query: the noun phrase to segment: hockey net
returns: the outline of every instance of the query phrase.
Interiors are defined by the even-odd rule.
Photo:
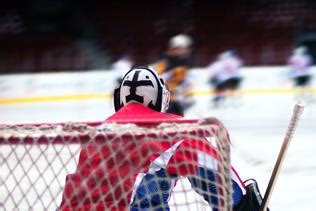
[[[210,181],[195,180],[197,186],[204,186],[210,182],[215,186],[216,191],[203,191],[194,189],[191,185],[196,173],[190,173],[196,164],[196,150],[193,146],[192,151],[180,152],[181,156],[187,156],[186,163],[180,162],[173,165],[173,172],[181,171],[185,171],[191,180],[181,175],[163,175],[177,181],[168,202],[171,210],[232,210],[232,194],[230,168],[230,144],[228,135],[225,128],[214,118],[197,120],[179,120],[172,122],[162,122],[104,123],[106,122],[23,125],[0,125],[1,167],[1,188],[0,192],[1,204],[1,210],[57,210],[65,193],[65,180],[79,170],[77,164],[84,161],[78,159],[86,159],[87,166],[97,163],[94,170],[83,176],[81,183],[73,184],[70,192],[76,192],[76,186],[89,186],[89,177],[99,175],[98,179],[94,177],[93,188],[86,188],[84,193],[68,193],[80,198],[79,194],[84,194],[85,199],[92,201],[96,199],[95,193],[99,194],[98,199],[106,200],[110,198],[113,202],[109,210],[129,210],[128,206],[131,202],[131,198],[125,186],[128,179],[136,177],[135,173],[136,169],[145,176],[150,170],[139,167],[143,165],[141,160],[133,160],[134,156],[146,159],[150,153],[160,155],[167,151],[160,151],[154,147],[144,147],[144,143],[152,143],[153,139],[156,143],[162,141],[172,144],[182,140],[190,140],[195,141],[202,140],[209,145],[216,159],[210,160],[202,157],[202,161],[207,166],[212,165],[216,169],[214,179]],[[165,158],[150,167],[155,168],[168,165],[162,162],[169,162]],[[124,171],[124,173],[113,174],[121,177],[109,179],[111,172]],[[212,207],[205,201],[208,197],[217,202]],[[97,189],[102,186],[102,181],[107,183],[107,191]],[[101,153],[97,156],[99,160],[93,159],[93,155],[89,155],[89,150],[93,153]],[[94,173],[102,169],[102,165],[107,166],[107,170],[103,169],[100,174]],[[158,197],[166,197],[162,194],[157,193]],[[128,207],[121,208],[124,202]],[[85,156],[80,154],[83,150],[85,150]],[[90,149],[91,145],[95,147],[94,151]],[[163,186],[163,181],[157,183]],[[72,202],[65,201],[70,206]],[[91,207],[95,210],[100,207]],[[129,187],[135,189],[135,185]],[[193,161],[191,165],[188,160]],[[104,148],[107,154],[103,152]]]

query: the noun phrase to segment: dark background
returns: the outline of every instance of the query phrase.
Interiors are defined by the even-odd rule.
[[[302,44],[307,45],[315,58],[316,54],[316,1],[310,0],[163,0],[155,1],[135,0],[131,1],[123,0],[108,1],[100,0],[27,0],[21,1],[12,0],[0,2],[0,73],[31,72],[98,69],[109,68],[112,61],[125,54],[130,55],[137,64],[147,64],[155,61],[166,48],[169,38],[178,33],[187,33],[193,37],[195,52],[195,66],[204,66],[213,61],[220,52],[232,48],[237,49],[247,66],[262,65],[284,65],[287,58],[295,46]]]

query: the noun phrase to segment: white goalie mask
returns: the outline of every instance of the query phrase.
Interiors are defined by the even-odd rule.
[[[153,68],[147,67],[136,67],[128,71],[123,78],[120,86],[115,90],[114,95],[114,100],[115,110],[117,111],[126,104],[134,102],[142,104],[150,108],[160,112],[165,112],[169,105],[169,92],[166,87],[163,80],[161,79]]]

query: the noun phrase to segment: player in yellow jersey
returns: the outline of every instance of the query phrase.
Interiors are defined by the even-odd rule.
[[[154,67],[157,71],[166,81],[171,94],[170,106],[167,112],[176,114],[180,115],[184,115],[184,110],[189,107],[193,103],[191,93],[190,94],[191,87],[187,80],[187,75],[192,65],[192,48],[193,42],[191,37],[185,34],[180,34],[173,37],[169,40],[168,48],[164,54],[162,55],[161,59],[157,61],[154,65]]]

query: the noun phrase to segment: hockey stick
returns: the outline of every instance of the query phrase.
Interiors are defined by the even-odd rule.
[[[266,211],[269,200],[271,196],[272,191],[275,185],[275,182],[277,178],[281,168],[281,165],[284,160],[286,151],[289,145],[289,143],[295,131],[297,123],[302,112],[303,112],[304,106],[300,104],[296,104],[293,111],[292,117],[289,124],[285,137],[276,162],[267,188],[261,206],[260,210],[262,211]]]

